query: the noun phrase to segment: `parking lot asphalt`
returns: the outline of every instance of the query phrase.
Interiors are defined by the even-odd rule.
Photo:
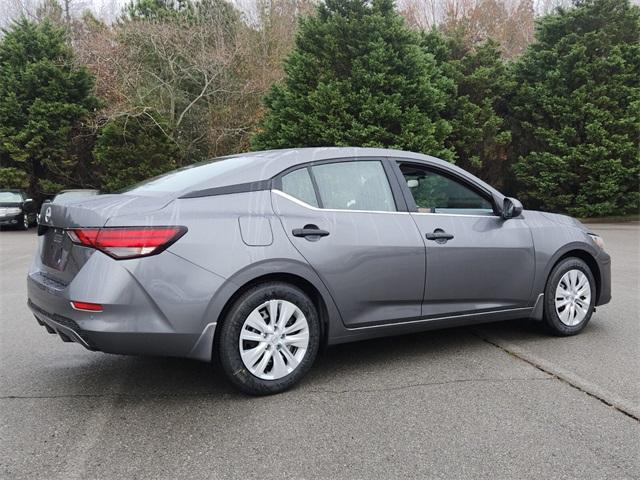
[[[613,301],[598,309],[584,333],[567,339],[548,336],[536,324],[514,321],[368,341],[328,348],[301,384],[285,394],[255,399],[236,393],[218,371],[207,364],[178,359],[117,356],[87,351],[77,344],[65,344],[38,326],[26,307],[25,275],[36,245],[36,232],[2,231],[0,235],[0,479],[358,478],[640,478],[640,224],[596,224],[592,228],[603,236],[613,260]]]

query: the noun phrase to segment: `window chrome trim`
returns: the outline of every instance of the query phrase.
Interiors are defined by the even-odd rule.
[[[424,216],[438,216],[459,217],[482,218],[501,218],[493,213],[485,215],[471,214],[436,213],[424,212],[409,212],[413,215]]]
[[[295,203],[303,207],[314,211],[337,212],[366,213],[395,214],[409,215],[457,217],[484,218],[501,218],[493,214],[483,215],[435,213],[392,211],[361,210],[341,209],[332,209],[315,207],[284,192],[278,189],[271,189],[271,192]]]

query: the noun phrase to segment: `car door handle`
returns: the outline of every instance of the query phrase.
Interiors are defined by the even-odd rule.
[[[435,241],[439,243],[443,243],[454,238],[454,235],[446,232],[440,229],[436,229],[431,233],[426,233],[425,237],[427,240],[431,240]]]
[[[330,235],[328,231],[317,228],[310,228],[307,227],[303,228],[297,228],[292,230],[293,236],[298,237],[305,237],[312,236],[322,237]]]

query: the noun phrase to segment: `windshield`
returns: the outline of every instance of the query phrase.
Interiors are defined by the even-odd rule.
[[[100,192],[93,190],[87,190],[85,191],[74,191],[64,192],[60,193],[54,197],[53,202],[58,202],[61,200],[67,201],[96,195]]]
[[[8,202],[15,203],[22,202],[23,199],[21,194],[16,192],[0,192],[0,202]]]
[[[119,192],[137,195],[152,195],[158,193],[172,193],[179,192],[195,185],[222,175],[233,170],[242,168],[250,164],[255,161],[255,157],[247,156],[238,156],[240,157],[221,158],[205,161],[150,179]]]

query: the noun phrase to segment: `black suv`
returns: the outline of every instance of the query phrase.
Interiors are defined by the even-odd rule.
[[[35,202],[22,190],[0,190],[0,227],[8,226],[17,227],[26,230],[31,226],[36,224],[37,218],[37,214]]]

